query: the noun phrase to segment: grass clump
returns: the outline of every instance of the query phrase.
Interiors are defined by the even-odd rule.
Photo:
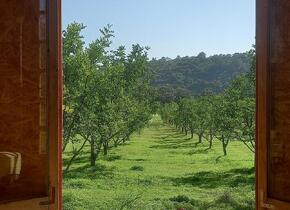
[[[110,162],[111,161],[121,160],[121,156],[119,155],[112,155],[110,156],[103,157],[105,158],[103,159]]]
[[[168,199],[171,201],[178,202],[179,203],[183,202],[187,203],[190,202],[190,198],[188,196],[184,195],[180,195],[176,196]]]
[[[131,167],[130,170],[135,171],[144,171],[144,168],[141,166],[135,165]]]

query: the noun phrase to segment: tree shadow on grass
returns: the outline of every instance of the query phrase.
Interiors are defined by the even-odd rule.
[[[225,191],[223,192],[219,192],[218,196],[212,199],[211,201],[207,200],[198,200],[194,198],[192,198],[186,195],[178,195],[170,198],[167,200],[170,200],[173,204],[176,209],[190,209],[195,210],[200,209],[204,210],[209,209],[227,209],[248,210],[254,210],[255,208],[255,199],[246,199],[242,201],[239,201],[234,198],[231,191]]]
[[[79,156],[74,160],[73,165],[82,164],[84,164],[90,162],[89,157],[85,155],[81,155]],[[63,165],[66,166],[69,162],[71,158],[71,156],[68,157],[64,158],[63,159]]]
[[[119,155],[115,155],[111,154],[112,155],[104,156],[102,159],[110,162],[118,160],[121,160],[122,158],[123,157]]]
[[[97,163],[96,166],[91,166],[88,164],[85,165],[80,167],[74,168],[70,170],[66,173],[65,172],[64,177],[65,179],[80,178],[85,178],[94,179],[104,177],[113,177],[114,173],[114,172],[116,169],[116,167],[110,167]]]
[[[208,154],[209,152],[210,151],[206,148],[198,148],[194,149],[190,151],[187,153],[188,155],[201,154]]]
[[[218,188],[223,186],[228,187],[237,187],[249,185],[253,185],[254,186],[255,179],[254,172],[255,168],[240,168],[238,169],[233,169],[228,171],[214,172],[212,171],[200,172],[181,177],[175,178],[170,178],[170,182],[171,180],[176,186],[185,185],[192,185],[200,188],[204,188],[211,189]]]
[[[192,148],[196,148],[199,146],[205,149],[200,149],[197,151],[191,151],[192,155],[193,154],[207,153],[208,149],[208,145],[198,143],[195,139],[190,138],[182,133],[178,133],[174,130],[170,130],[169,132],[158,134],[154,134],[156,140],[155,142],[156,144],[152,146],[150,146],[150,148],[159,149],[183,149],[183,148],[187,149]]]
[[[182,134],[174,132],[170,132],[166,133],[163,133],[159,134],[159,133],[154,134],[154,137],[159,140],[164,140],[168,139],[172,138],[170,139],[180,138],[187,137],[183,134]]]
[[[216,205],[219,206],[223,206],[225,205],[230,207],[234,209],[243,210],[251,210],[255,209],[255,199],[250,200],[246,200],[246,202],[240,203],[232,197],[231,193],[227,191],[226,191],[220,195],[216,200],[212,202],[211,206],[215,207],[214,206]]]
[[[154,142],[158,143],[150,147],[150,148],[161,149],[180,149],[184,148],[187,149],[192,148],[196,148],[199,144],[192,139],[187,137],[187,136],[176,134],[174,134],[170,137],[165,137],[167,138],[162,137],[158,138],[161,139]]]
[[[180,149],[184,148],[187,149],[193,145],[190,143],[187,144],[173,144],[159,145],[161,144],[157,145],[154,145],[149,147],[149,148],[156,149]]]
[[[122,159],[125,160],[132,161],[141,162],[148,161],[148,159],[140,158],[132,159],[128,158],[126,159]]]

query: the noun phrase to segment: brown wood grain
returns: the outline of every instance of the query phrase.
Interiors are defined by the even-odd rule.
[[[256,115],[256,206],[257,210],[262,210],[263,208],[261,204],[265,201],[264,198],[267,191],[267,126],[267,100],[268,74],[267,76],[268,68],[268,43],[269,33],[268,22],[269,0],[257,0],[256,10],[256,40],[257,62],[257,76],[256,80],[257,82],[256,86],[257,96],[256,100],[257,104]]]
[[[41,206],[38,204],[41,202],[47,201],[48,198],[46,197],[44,198],[39,198],[28,200],[21,201],[17,202],[9,203],[5,205],[0,205],[0,210],[47,210],[50,208],[47,205]]]
[[[2,0],[0,4],[0,29],[0,147],[0,151],[12,151],[21,153],[23,160],[21,174],[18,181],[11,183],[9,176],[0,180],[0,209],[10,210],[19,209],[27,210],[42,209],[61,209],[62,199],[62,159],[61,155],[62,129],[62,65],[61,42],[61,0],[53,0],[47,1],[47,14],[44,9],[43,3],[40,8],[39,1],[46,2],[43,0]],[[39,199],[28,200],[35,197]]]
[[[290,121],[290,1],[284,0],[271,0],[270,27],[270,40],[269,38],[270,46],[269,62],[270,80],[270,93],[269,97],[270,105],[270,119],[269,128],[270,132],[269,139],[269,153],[268,174],[269,196],[278,200],[290,202]]]
[[[0,151],[21,152],[23,160],[21,174],[18,181],[11,183],[7,177],[0,179],[0,209],[23,209],[27,210],[38,209],[61,209],[62,199],[62,165],[61,151],[62,133],[62,65],[61,42],[61,0],[53,0],[47,1],[47,11],[42,4],[40,8],[39,2],[44,3],[44,0],[1,0],[0,5],[0,94]],[[27,200],[34,197],[39,199]],[[46,205],[39,205],[42,201]]]
[[[290,173],[290,47],[290,1],[284,0],[257,0],[257,44],[257,117],[256,138],[257,142],[256,157],[256,197],[258,210],[267,209],[290,210],[290,181],[289,177]]]
[[[40,132],[47,130],[46,125],[40,128],[40,107],[47,99],[39,97],[40,87],[40,75],[43,70],[39,68],[39,48],[40,44],[39,37],[39,0],[2,0],[0,3],[0,15],[1,13],[0,25],[1,29],[0,34],[0,152],[21,152],[22,160],[21,172],[18,180],[13,182],[9,181],[9,177],[2,177],[0,180],[0,202],[12,201],[37,197],[44,197],[48,195],[48,153],[39,154]],[[46,111],[42,114],[46,115]]]
[[[62,43],[61,14],[61,0],[49,0],[49,21],[48,25],[49,33],[49,100],[49,133],[50,137],[49,141],[50,153],[50,168],[49,173],[51,185],[56,188],[54,203],[50,205],[50,210],[62,209],[62,130],[63,128],[62,123],[63,119],[62,110],[63,75],[62,66]]]

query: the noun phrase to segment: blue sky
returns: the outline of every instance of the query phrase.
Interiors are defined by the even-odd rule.
[[[244,52],[250,49],[255,40],[255,0],[63,0],[63,27],[74,21],[83,23],[87,26],[83,34],[87,43],[99,37],[98,29],[108,24],[113,24],[115,35],[113,47],[124,45],[128,48],[135,43],[150,47],[149,56],[159,58],[163,56],[166,57],[174,58],[178,55],[183,56],[189,56],[196,55],[203,50],[207,55],[220,54],[225,54],[239,52]]]

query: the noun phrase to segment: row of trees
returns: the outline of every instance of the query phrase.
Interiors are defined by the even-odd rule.
[[[161,109],[160,113],[164,121],[176,127],[186,134],[190,132],[193,139],[194,133],[198,134],[199,144],[205,139],[209,142],[209,148],[211,148],[214,140],[218,140],[221,142],[224,155],[227,155],[227,147],[230,141],[238,140],[243,142],[247,147],[247,148],[253,152],[255,151],[255,53],[252,49],[248,54],[252,62],[250,72],[241,75],[234,79],[222,94],[213,94],[209,92],[206,93],[201,96],[192,98],[184,98],[178,101],[165,104]]]
[[[117,50],[111,50],[112,39],[114,34],[109,25],[100,30],[100,37],[86,46],[81,35],[84,25],[78,23],[74,23],[69,25],[63,33],[63,40],[64,94],[64,134],[63,151],[65,151],[68,145],[73,152],[73,154],[67,165],[66,170],[68,170],[73,162],[88,144],[90,148],[90,164],[94,166],[99,155],[102,150],[104,155],[107,155],[110,147],[116,146],[129,140],[130,135],[144,127],[150,119],[152,112],[153,102],[150,96],[151,89],[149,85],[151,74],[148,65],[147,49],[138,45],[133,45],[131,52],[127,54],[124,46],[120,46]]]
[[[152,73],[147,54],[148,48],[137,45],[133,45],[131,50],[128,54],[124,46],[120,46],[116,50],[112,50],[112,40],[114,33],[109,25],[100,30],[100,37],[86,46],[81,34],[85,26],[78,23],[71,23],[63,33],[64,100],[64,133],[63,152],[68,146],[73,153],[67,164],[66,170],[68,170],[73,162],[81,153],[86,146],[90,146],[90,164],[94,166],[100,153],[107,155],[111,147],[121,144],[129,140],[132,134],[146,126],[150,119],[152,114],[156,112],[158,94],[151,85]],[[193,138],[194,133],[198,134],[200,144],[206,138],[209,142],[209,147],[212,147],[213,139],[221,140],[224,154],[226,156],[228,143],[233,140],[241,140],[253,153],[255,145],[254,141],[255,83],[254,51],[249,51],[248,56],[252,63],[250,72],[237,77],[222,94],[217,94],[208,92],[198,97],[190,97],[180,94],[176,101],[164,104],[160,101],[162,108],[158,107],[163,120],[177,127],[187,134],[190,132]]]

